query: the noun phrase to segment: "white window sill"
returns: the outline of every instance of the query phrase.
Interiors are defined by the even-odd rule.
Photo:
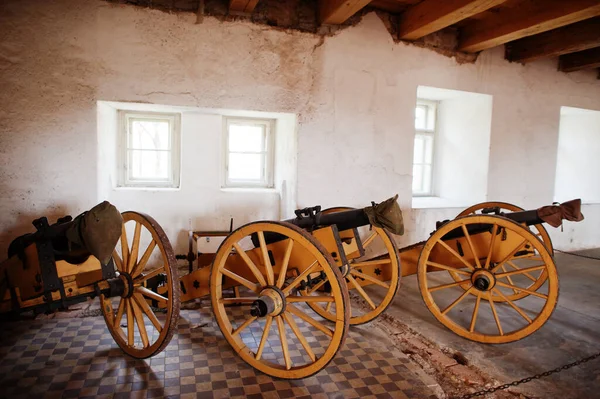
[[[429,197],[412,197],[412,208],[415,209],[441,208],[467,208],[473,204],[466,204],[461,201],[455,200],[439,197],[427,196]]]
[[[221,187],[221,192],[244,193],[254,192],[259,193],[276,193],[280,192],[275,188],[261,187]]]
[[[171,191],[180,191],[182,187],[156,187],[138,186],[140,187],[134,186],[119,186],[112,188],[116,191]]]

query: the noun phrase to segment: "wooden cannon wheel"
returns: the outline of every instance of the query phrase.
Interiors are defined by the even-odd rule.
[[[498,207],[502,211],[507,211],[514,212],[523,211],[524,209],[516,205],[510,203],[494,201],[487,202],[484,202],[473,205],[467,208],[458,214],[457,217],[460,217],[473,214],[478,214],[478,212],[485,208]],[[551,254],[554,255],[554,248],[549,234],[543,224],[532,225],[531,228],[534,233],[546,246]]]
[[[456,216],[460,217],[473,214],[481,214],[477,213],[485,208],[497,207],[502,211],[516,212],[525,210],[516,205],[510,203],[493,201],[476,204],[464,210]],[[545,245],[552,256],[554,252],[552,241],[548,233],[543,224],[539,224],[529,227],[525,227],[530,229]],[[526,276],[533,282],[527,288],[534,291],[541,287],[546,280],[547,276],[544,270],[539,272],[529,273]],[[530,295],[525,292],[515,292],[506,298],[514,301]],[[502,266],[503,271],[516,270],[513,262]],[[460,276],[455,273],[450,272],[455,281],[461,280]],[[512,284],[512,277],[508,276],[503,279]],[[504,301],[503,297],[494,297],[494,301]],[[466,289],[465,285],[461,286]]]
[[[351,310],[350,325],[358,325],[370,322],[386,310],[393,300],[400,285],[401,269],[397,247],[391,235],[383,229],[374,226],[368,231],[366,226],[358,230],[365,230],[361,236],[362,245],[367,253],[365,257],[349,260],[349,273],[344,277],[349,290],[355,290],[366,304],[364,308],[360,306],[350,306]],[[334,320],[336,314],[329,312],[329,306],[317,303],[309,303],[310,307],[321,316],[330,320]],[[355,209],[348,207],[337,207],[324,210],[325,214]],[[371,295],[361,287],[360,281],[365,281],[369,283]],[[376,257],[369,258],[368,251],[375,248],[378,252]],[[369,269],[374,270],[375,276],[363,272]],[[389,280],[381,279],[376,276],[390,276]]]
[[[128,354],[136,358],[147,358],[160,352],[168,345],[177,326],[180,307],[180,292],[178,285],[177,265],[174,253],[170,243],[162,228],[154,219],[147,215],[135,212],[122,212],[124,220],[121,237],[113,253],[117,276],[122,279],[126,288],[123,296],[110,298],[100,295],[101,307],[108,329],[119,346]],[[140,257],[141,243],[148,243]]]
[[[417,273],[420,290],[425,304],[435,317],[449,329],[461,336],[474,341],[486,343],[503,343],[516,341],[529,335],[538,329],[548,320],[556,305],[559,291],[557,271],[550,251],[530,230],[507,218],[488,215],[469,215],[449,222],[437,230],[426,242],[419,258]],[[535,290],[530,288],[526,274],[543,269],[547,276],[546,282]],[[456,249],[458,238],[442,239],[447,233],[463,230],[462,245],[462,256]],[[528,244],[539,255],[534,258],[517,254]],[[518,303],[508,298],[513,292],[529,294]],[[508,262],[520,263],[517,269],[506,272],[501,267]],[[452,271],[460,276],[461,281],[452,281],[445,271]],[[512,276],[512,282],[503,281],[505,276]],[[497,296],[505,301],[496,301]],[[479,233],[468,233],[477,229]],[[487,230],[481,231],[482,224]]]
[[[264,221],[247,224],[232,232],[223,242],[219,248],[212,266],[210,280],[210,295],[215,318],[225,338],[242,359],[259,371],[278,378],[289,379],[305,378],[322,370],[334,357],[344,342],[348,327],[348,293],[342,277],[332,258],[316,239],[303,230],[289,223]],[[299,295],[298,288],[306,283],[311,278],[325,277],[331,283],[331,291],[325,295],[315,296]],[[337,316],[332,324],[311,313],[306,301],[326,302],[331,305]],[[267,247],[265,235],[279,234],[282,239]],[[228,297],[225,292],[234,286],[241,287],[233,297]],[[274,306],[264,312],[261,306],[268,301]],[[259,241],[259,245],[252,244],[252,238]]]

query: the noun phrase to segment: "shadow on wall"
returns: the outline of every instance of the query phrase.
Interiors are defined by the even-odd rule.
[[[8,258],[8,246],[14,239],[28,233],[33,233],[37,230],[32,224],[33,220],[43,217],[47,217],[49,224],[55,223],[58,219],[70,214],[67,210],[70,207],[64,204],[55,205],[47,207],[45,211],[37,213],[26,213],[18,212],[16,221],[6,229],[0,232],[0,262]],[[78,215],[71,214],[74,217]]]

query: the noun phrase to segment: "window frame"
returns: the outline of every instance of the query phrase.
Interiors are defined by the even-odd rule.
[[[420,191],[418,192],[412,191],[412,186],[411,184],[412,197],[430,197],[434,196],[435,188],[435,175],[434,171],[436,152],[436,145],[438,122],[438,113],[437,113],[439,102],[437,101],[421,99],[417,99],[415,107],[415,113],[417,107],[424,106],[427,108],[426,115],[426,128],[417,128],[415,125],[415,133],[414,137],[421,136],[431,137],[432,143],[432,148],[431,163],[421,163],[418,165],[430,165],[430,191]],[[413,140],[413,160],[412,164],[413,170],[415,165],[414,142]],[[424,155],[422,159],[426,159]],[[434,126],[431,129],[430,126]],[[423,151],[426,151],[424,147]]]
[[[274,169],[275,147],[275,120],[271,119],[257,118],[248,117],[224,116],[222,163],[222,188],[243,188],[272,189],[274,186]],[[229,126],[236,125],[258,125],[264,127],[264,142],[266,149],[260,153],[264,153],[262,180],[253,180],[229,179]],[[247,153],[256,153],[251,151]]]
[[[117,187],[126,188],[149,188],[158,189],[162,188],[179,189],[181,180],[181,113],[154,112],[123,110],[118,110],[118,147],[117,168],[118,182]],[[170,147],[168,151],[170,160],[168,164],[169,169],[169,178],[164,180],[135,178],[131,178],[131,165],[129,156],[129,152],[132,148],[129,147],[130,129],[133,120],[157,120],[169,122],[169,129]]]

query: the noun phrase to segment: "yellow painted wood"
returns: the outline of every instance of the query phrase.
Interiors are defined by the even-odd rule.
[[[311,235],[293,225],[283,222],[255,222],[241,227],[233,232],[225,239],[215,257],[210,276],[210,294],[213,311],[218,325],[225,338],[240,357],[250,365],[264,373],[278,378],[291,379],[304,378],[318,372],[335,356],[341,345],[346,334],[349,319],[347,290],[340,273],[326,249]],[[259,232],[281,234],[285,239],[265,246],[271,252],[275,261],[273,265],[274,280],[277,284],[281,283],[281,290],[285,296],[287,316],[279,315],[274,316],[282,345],[282,358],[275,361],[262,358],[262,354],[274,317],[267,316],[260,342],[255,349],[248,348],[236,330],[233,325],[241,325],[232,320],[225,307],[230,303],[241,303],[242,309],[248,312],[242,327],[252,319],[248,309],[251,301],[243,296],[239,298],[225,298],[223,291],[231,287],[232,275],[238,276],[251,283],[257,296],[269,286],[269,278],[264,269],[257,267],[264,274],[262,279],[256,277],[251,269],[250,263],[244,260],[238,243]],[[336,316],[335,321],[327,326],[310,315],[296,308],[295,304],[309,300],[296,295],[295,288],[310,276],[317,277],[323,272],[331,286],[330,299],[316,298],[327,300]],[[314,354],[309,342],[300,334],[292,318],[297,317],[329,339],[322,354],[318,359]],[[302,364],[293,363],[287,346],[292,344],[291,340],[297,340],[308,353],[310,360]],[[264,257],[264,250],[260,247],[244,251],[248,259],[255,263]],[[291,326],[294,336],[286,336],[284,320]],[[240,290],[240,295],[245,295],[245,291]]]
[[[529,229],[504,217],[488,215],[469,215],[450,221],[432,234],[423,247],[418,263],[418,281],[423,300],[436,319],[458,335],[471,340],[484,343],[502,343],[511,342],[524,338],[541,328],[551,315],[556,305],[558,296],[558,277],[552,255],[547,248]],[[519,248],[522,242],[527,242],[538,255],[540,260],[535,269],[544,264],[546,276],[547,294],[536,289],[504,283],[500,278],[507,277],[498,265],[502,262],[510,262],[515,252],[515,248]],[[487,253],[487,260],[482,269],[470,270],[441,244],[442,238],[451,231],[472,225],[490,225],[490,230],[499,232],[492,235],[489,231],[472,234],[471,238],[476,254]],[[449,271],[460,272],[461,280],[466,280],[465,273],[492,273],[495,284],[487,290],[481,291],[469,282],[466,291],[461,284],[449,285],[444,288],[430,282],[433,267],[441,274]],[[534,317],[529,317],[514,301],[494,287],[505,287],[534,296],[540,304],[539,310],[527,309],[536,313]],[[482,300],[487,301],[497,328],[497,333],[493,334],[487,330],[483,334],[481,325],[477,326],[478,315],[485,308],[479,305]],[[497,310],[499,302],[496,298],[503,300],[525,321],[521,324],[514,326],[515,320],[511,319],[511,329],[507,329],[501,315]],[[443,291],[447,295],[452,289],[456,299],[441,310],[439,292]],[[472,262],[473,254],[465,237],[462,246],[466,260]],[[467,323],[454,312],[471,312],[472,308],[472,317]],[[465,300],[472,294],[476,295],[474,307],[470,308],[470,302]]]
[[[473,214],[478,214],[482,209],[498,207],[501,212],[514,212],[523,211],[524,209],[516,205],[510,203],[494,201],[485,202],[479,203],[467,208],[458,214],[456,218]],[[554,253],[553,244],[549,234],[543,224],[538,224],[529,227],[523,226],[531,230],[538,239],[541,240],[549,251],[552,256]],[[534,278],[530,273],[525,274],[528,278],[534,282],[528,288],[535,291],[536,290],[543,285],[547,277],[544,271]],[[511,295],[507,295],[506,298],[512,301],[516,301],[530,295],[525,292],[516,292]],[[494,300],[497,302],[504,302],[505,298],[498,296],[494,296]],[[518,267],[511,262],[507,262],[507,266],[518,270]],[[456,281],[460,279],[456,274],[451,274]],[[506,279],[510,281],[508,277]]]
[[[394,299],[400,283],[401,270],[397,247],[392,236],[383,229],[372,226],[368,231],[363,232],[364,237],[360,237],[362,244],[359,249],[354,230],[340,231],[338,236],[353,240],[354,244],[350,254],[346,253],[348,258],[349,270],[345,278],[349,290],[356,290],[361,297],[366,301],[371,310],[366,312],[363,307],[351,309],[350,325],[358,325],[370,322],[384,312]],[[309,301],[308,305],[321,316],[329,320],[335,320],[335,314],[331,313],[329,304],[325,304]],[[324,210],[324,214],[354,209],[345,207],[337,207]],[[368,254],[362,257],[360,255],[374,248],[378,249],[375,258]],[[363,287],[370,286],[370,291],[375,291],[377,300],[366,292]],[[302,295],[313,294],[315,287],[312,291],[305,291]],[[317,237],[320,241],[322,237]]]
[[[158,223],[149,216],[134,212],[126,212],[122,214],[124,222],[122,231],[121,244],[113,253],[117,274],[129,269],[134,275],[134,292],[130,298],[108,298],[101,296],[101,309],[111,335],[124,352],[135,358],[146,358],[154,355],[165,348],[176,328],[179,311],[180,295],[178,284],[177,266],[172,247]],[[160,274],[164,275],[165,283],[157,288],[160,294],[151,290],[144,286],[147,280]],[[153,238],[138,263],[140,238],[145,235]],[[125,224],[134,223],[134,234],[130,249],[127,239]],[[156,314],[148,304],[152,300],[157,301],[160,307],[165,309],[167,313]],[[144,322],[145,316],[149,319],[154,330],[150,335]],[[134,342],[133,336],[136,325],[141,342]],[[155,249],[157,249],[158,262],[150,264]],[[150,270],[142,275],[147,265]],[[105,286],[107,282],[101,281],[99,285]]]

